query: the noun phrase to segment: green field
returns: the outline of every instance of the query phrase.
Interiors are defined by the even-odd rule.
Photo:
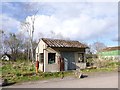
[[[111,51],[107,51],[99,52],[98,54],[101,56],[118,56],[120,54],[120,50],[115,50]]]

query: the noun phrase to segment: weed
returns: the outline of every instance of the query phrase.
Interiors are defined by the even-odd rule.
[[[3,64],[1,68],[0,66],[0,71],[1,71],[0,73],[2,73],[1,77],[4,78],[5,78],[9,81],[8,82],[12,83],[10,82],[22,82],[36,80],[47,79],[51,78],[55,78],[60,77],[64,74],[64,77],[72,75],[74,75],[73,72],[74,71],[67,71],[63,72],[63,74],[60,72],[53,72],[55,73],[47,72],[46,73],[40,72],[36,75],[35,72],[35,66],[31,63],[30,62],[28,63],[20,61],[12,62],[14,61],[6,61],[4,62],[3,60],[4,66]],[[118,65],[120,65],[120,62],[108,62],[105,67],[94,69],[88,69],[82,70],[83,73],[86,72],[84,73],[88,72],[86,73],[92,72],[107,71],[111,71],[115,70]]]

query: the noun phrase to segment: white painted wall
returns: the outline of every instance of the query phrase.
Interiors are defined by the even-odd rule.
[[[39,54],[44,52],[44,48],[45,50],[47,47],[47,46],[42,40],[40,40],[36,49],[36,61],[37,59],[37,54],[40,55]],[[43,63],[39,63],[39,70],[42,71],[43,71]],[[38,55],[38,60],[40,60],[40,59]],[[45,58],[45,57],[44,56],[44,58]]]
[[[59,71],[58,60],[59,55],[60,56],[59,52],[56,51],[49,47],[48,48],[46,43],[43,42],[45,41],[40,40],[40,42],[39,42],[37,47],[36,50],[36,61],[37,59],[37,53],[39,55],[40,53],[44,53],[44,72],[55,72]],[[55,61],[56,62],[52,64],[48,64],[48,53],[56,53]],[[43,71],[43,63],[40,63],[39,66],[39,70],[42,71]],[[38,56],[38,61],[39,59],[39,58]]]

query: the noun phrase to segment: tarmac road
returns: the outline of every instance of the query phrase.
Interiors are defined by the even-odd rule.
[[[73,77],[69,77],[61,79],[59,78],[50,80],[46,80],[40,81],[29,82],[18,84],[17,84],[10,86],[4,87],[7,88],[118,88],[118,73],[116,72],[108,72],[110,73],[106,72],[108,73],[96,73],[88,75],[88,77],[81,79],[80,79]]]

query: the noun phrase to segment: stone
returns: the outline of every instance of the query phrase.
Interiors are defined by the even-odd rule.
[[[4,86],[8,84],[8,80],[6,79],[0,79],[0,86]]]

